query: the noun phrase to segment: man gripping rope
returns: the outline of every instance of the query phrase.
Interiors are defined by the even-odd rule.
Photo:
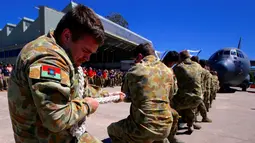
[[[10,78],[10,82],[8,90],[8,97],[9,109],[16,143],[41,143],[50,142],[54,143],[87,142],[91,142],[96,143],[100,141],[92,136],[87,132],[81,132],[83,133],[78,139],[74,133],[78,127],[85,122],[85,117],[94,113],[97,109],[99,104],[95,97],[101,97],[106,94],[99,89],[94,88],[88,84],[88,78],[83,76],[83,71],[80,65],[84,62],[88,61],[91,54],[96,52],[99,46],[103,44],[104,40],[104,29],[100,20],[94,12],[89,8],[82,5],[78,5],[70,11],[65,14],[56,27],[55,31],[51,31],[46,35],[44,35],[25,45],[18,57]]]

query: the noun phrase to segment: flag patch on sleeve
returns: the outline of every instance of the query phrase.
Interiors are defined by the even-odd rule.
[[[61,69],[53,66],[46,65],[42,65],[41,70],[41,77],[47,78],[58,79],[56,80],[61,80]]]
[[[34,67],[30,67],[29,76],[29,78],[36,79],[40,79],[40,73],[41,69],[40,68],[42,67],[38,66],[32,66]]]

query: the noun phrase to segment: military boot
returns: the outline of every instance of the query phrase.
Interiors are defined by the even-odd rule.
[[[185,133],[189,135],[192,134],[193,130],[192,126],[194,125],[190,123],[187,123],[188,129]]]
[[[205,118],[203,118],[202,121],[203,122],[211,123],[213,121],[207,117]]]
[[[199,130],[202,128],[200,125],[194,123],[193,126],[194,129]]]

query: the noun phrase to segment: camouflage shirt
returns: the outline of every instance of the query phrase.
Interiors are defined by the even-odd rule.
[[[208,97],[210,95],[211,83],[211,74],[207,69],[203,69],[202,76],[202,93],[207,95]]]
[[[202,89],[201,87],[202,81],[201,81],[203,69],[198,63],[194,62],[189,58],[187,58],[187,59],[177,65],[173,68],[175,74],[178,82],[178,90],[172,101],[173,104],[171,104],[175,110],[182,110],[186,109],[197,108],[198,105],[203,102],[202,97]]]
[[[218,77],[217,75],[212,75],[212,84],[214,88],[212,89],[216,92],[220,89]]]
[[[169,98],[170,100],[170,102],[175,94],[176,96],[178,89],[178,84],[176,83],[178,83],[175,75],[172,68],[170,68],[171,74],[172,76],[173,74],[173,77],[174,83],[170,89],[172,93]],[[171,95],[172,95],[172,96],[171,97]]]
[[[8,99],[10,115],[15,139],[17,143],[22,143],[26,142],[33,143],[46,143],[50,142],[54,143],[58,142],[67,143],[71,141],[72,137],[69,131],[70,127],[78,122],[87,115],[89,114],[90,105],[87,104],[84,99],[79,97],[78,92],[78,79],[77,68],[74,67],[72,61],[65,50],[58,45],[55,40],[52,31],[46,35],[40,37],[24,46],[24,47],[18,57],[14,68],[10,78],[10,85],[8,91]],[[100,89],[95,89],[88,85],[86,79],[84,96],[101,96],[102,94],[98,92]]]
[[[172,74],[168,67],[167,67],[162,63],[154,56],[150,55],[145,57],[141,62],[137,64],[129,70],[126,74],[124,78],[124,82],[122,87],[122,91],[127,95],[126,102],[131,102],[130,115],[129,117],[137,124],[144,129],[151,132],[155,134],[163,134],[168,133],[170,129],[173,121],[169,103],[169,97],[172,96],[172,86],[174,83]]]
[[[203,69],[198,63],[192,61],[190,60],[192,59],[188,58],[182,62],[174,67],[174,72],[178,81],[178,96],[185,96],[186,94],[198,96],[201,96],[202,92],[201,81]]]

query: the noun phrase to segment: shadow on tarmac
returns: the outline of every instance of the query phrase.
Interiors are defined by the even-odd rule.
[[[109,138],[107,138],[101,141],[104,143],[111,143],[111,139]]]
[[[251,90],[244,91],[237,89],[232,89],[237,91],[240,92],[246,92],[251,93],[255,93],[255,91],[251,91]]]
[[[234,93],[239,90],[231,88],[230,88],[223,88],[225,89],[220,89],[218,93]]]
[[[246,91],[249,93],[255,93],[255,91]]]

